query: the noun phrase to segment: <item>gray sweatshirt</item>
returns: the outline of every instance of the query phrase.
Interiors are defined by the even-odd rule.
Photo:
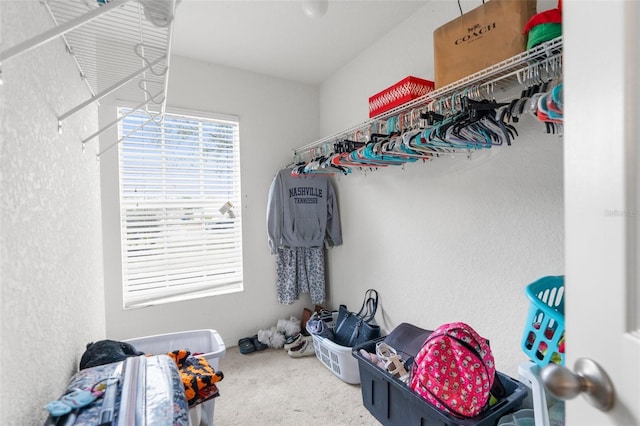
[[[334,188],[327,175],[313,174],[301,176],[291,176],[291,169],[283,169],[278,172],[273,181],[270,188],[267,209],[267,226],[268,240],[271,254],[275,254],[278,247],[322,247],[326,241],[328,247],[342,244],[341,229],[339,214]]]

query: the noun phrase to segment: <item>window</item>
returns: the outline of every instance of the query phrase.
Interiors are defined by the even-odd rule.
[[[124,116],[119,125],[119,140],[120,199],[123,272],[123,292],[124,308],[130,308],[243,290],[240,200],[239,127],[237,118],[229,117],[204,118],[186,114],[164,114],[163,119],[151,119],[148,113],[119,107],[119,115]]]

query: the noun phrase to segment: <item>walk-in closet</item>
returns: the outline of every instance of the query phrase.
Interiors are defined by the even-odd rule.
[[[112,379],[123,371],[172,371],[163,385],[180,388],[178,374],[154,336],[163,336],[187,351],[173,354],[179,369],[181,356],[213,367],[207,395],[188,400],[175,394],[174,424],[281,424],[395,424],[393,394],[380,409],[381,392],[363,369],[346,375],[343,363],[359,366],[381,354],[383,373],[396,358],[391,346],[333,356],[308,329],[321,316],[334,327],[340,304],[355,312],[376,291],[374,322],[383,337],[405,322],[427,330],[462,321],[488,341],[496,373],[505,376],[512,394],[530,357],[522,348],[539,330],[525,331],[531,304],[526,287],[544,277],[562,277],[562,352],[551,362],[539,346],[539,361],[563,366],[550,381],[565,385],[562,417],[566,425],[627,425],[640,423],[640,274],[638,270],[640,161],[638,142],[640,5],[631,0],[411,0],[407,1],[303,0],[278,1],[128,0],[2,0],[0,7],[0,138],[1,425],[71,424],[86,406],[137,392]],[[489,4],[534,5],[536,13],[562,8],[534,23],[559,33],[443,84],[435,40],[438,28]],[[78,408],[60,394],[78,378],[80,362],[92,343],[105,340],[140,346],[89,388],[94,399]],[[288,197],[295,208],[330,209],[325,237],[292,234],[273,224],[286,213]],[[435,82],[434,86],[381,112],[372,112],[372,98],[408,79]],[[296,334],[305,334],[312,355],[290,352]],[[455,42],[468,41],[498,27],[470,27]],[[525,382],[526,403],[539,410],[540,400]],[[302,183],[292,188],[276,179],[283,172]],[[536,426],[555,424],[546,407],[547,417],[534,416]],[[270,365],[287,371],[260,382]],[[136,411],[132,397],[116,417]],[[308,218],[291,217],[282,221],[292,228]],[[336,391],[313,394],[316,383]],[[394,385],[411,383],[409,370]],[[216,236],[205,241],[199,231]],[[510,41],[495,42],[498,51]],[[595,382],[606,391],[591,391]],[[205,340],[214,347],[197,347]]]

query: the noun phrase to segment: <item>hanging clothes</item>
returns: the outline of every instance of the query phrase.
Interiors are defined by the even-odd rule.
[[[293,176],[290,169],[282,169],[275,176],[270,188],[267,209],[267,225],[268,241],[271,254],[276,256],[277,276],[276,284],[279,303],[290,304],[297,300],[300,293],[310,293],[313,304],[323,304],[325,294],[324,246],[330,247],[342,244],[340,217],[334,187],[327,175],[316,174],[297,176]]]
[[[276,254],[276,249],[280,247],[321,247],[325,244],[329,247],[342,244],[341,227],[337,201],[333,185],[327,175],[315,174],[293,177],[290,169],[281,169],[275,177],[270,188],[267,209],[267,228],[269,244],[271,254]]]
[[[280,304],[292,304],[298,299],[300,294],[305,293],[310,293],[311,303],[320,305],[324,303],[325,293],[325,263],[324,248],[320,247],[304,248],[301,247],[297,248],[278,248],[276,253],[277,291],[277,299]]]

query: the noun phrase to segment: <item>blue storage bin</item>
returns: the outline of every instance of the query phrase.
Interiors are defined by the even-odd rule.
[[[564,276],[546,276],[526,286],[526,294],[530,301],[530,306],[525,324],[521,347],[531,360],[542,368],[552,362],[564,366],[565,356],[559,349],[560,342],[564,339],[565,328],[564,323]]]

